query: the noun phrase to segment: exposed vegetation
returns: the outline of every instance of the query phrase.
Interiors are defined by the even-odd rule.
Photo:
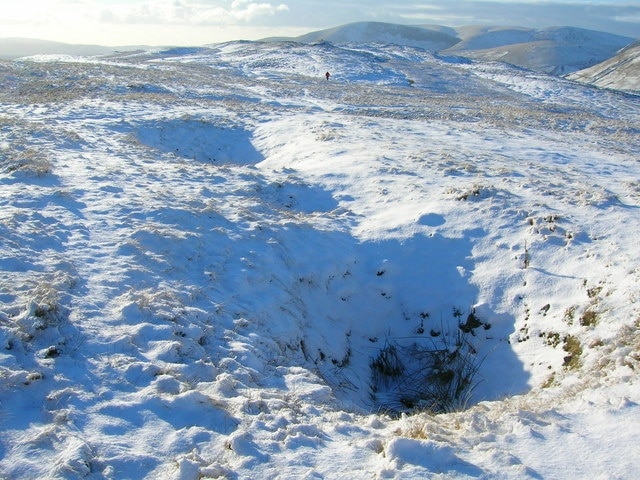
[[[581,343],[577,337],[572,335],[567,335],[563,341],[563,349],[567,354],[563,360],[563,365],[568,369],[576,369],[580,367],[581,363],[581,356],[583,352]]]
[[[482,327],[489,329],[490,325],[480,320],[473,309],[464,323],[460,322],[459,327],[452,332],[438,332],[423,341],[402,345],[397,342],[387,342],[370,364],[372,399],[384,409],[394,411],[426,411],[436,413],[456,411],[465,408],[477,383],[476,375],[482,362],[477,353],[476,347],[472,343],[469,335],[475,336],[475,329]],[[454,317],[459,318],[461,314],[459,309],[454,309]]]

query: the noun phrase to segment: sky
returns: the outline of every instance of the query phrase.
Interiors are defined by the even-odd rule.
[[[239,39],[253,40],[273,36],[294,36],[357,21],[375,21],[405,24],[433,24],[450,26],[473,25],[504,25],[542,28],[552,26],[575,26],[640,38],[640,0],[555,1],[523,0],[519,1],[437,0],[287,0],[0,0],[0,37],[24,37],[80,44],[98,44],[112,46],[135,45],[199,45]]]

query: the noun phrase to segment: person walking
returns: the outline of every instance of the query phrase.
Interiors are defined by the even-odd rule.
[[[325,74],[326,80],[328,81],[330,77],[330,73],[327,71]]]

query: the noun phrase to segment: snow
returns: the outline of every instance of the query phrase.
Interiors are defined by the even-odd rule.
[[[635,233],[640,226],[639,106],[635,98],[504,65],[449,58],[405,46],[235,42],[196,49],[153,50],[100,57],[46,57],[2,63],[0,141],[0,476],[8,478],[633,478],[640,464],[634,449],[640,439],[638,260]],[[477,374],[454,402],[437,404],[427,391],[450,373],[441,369],[460,359]],[[439,406],[438,413],[412,409]]]

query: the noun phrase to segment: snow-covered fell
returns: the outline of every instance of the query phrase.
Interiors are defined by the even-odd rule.
[[[379,22],[357,22],[324,30],[312,32],[295,38],[296,41],[307,43],[326,41],[334,43],[354,43],[358,44],[375,43],[388,43],[421,48],[431,51],[441,51],[458,43],[459,39],[449,33],[434,29],[415,26],[402,25]]]
[[[640,94],[640,42],[636,42],[622,50],[615,56],[601,63],[569,75],[568,78],[600,87]]]
[[[502,61],[534,70],[559,75],[569,73],[586,68],[610,58],[622,48],[630,44],[634,40],[628,37],[572,27],[555,27],[538,30],[526,28],[500,27],[462,27],[457,30],[462,41],[450,48],[448,52],[460,54],[470,58]]]
[[[387,478],[632,478],[639,469],[640,367],[640,262],[637,253],[640,199],[640,108],[636,98],[497,63],[474,62],[400,45],[233,42],[204,48],[171,48],[94,57],[43,56],[0,64],[0,475],[12,479]]]
[[[358,22],[307,34],[293,39],[302,42],[315,42],[323,40],[335,43],[390,43],[421,48],[434,52],[453,54],[475,59],[504,62],[541,72],[559,75],[586,68],[606,60],[615,55],[617,51],[633,42],[632,38],[608,33],[572,27],[556,27],[541,29],[517,27],[483,26],[464,26],[455,28],[431,25],[411,26],[374,22]]]

